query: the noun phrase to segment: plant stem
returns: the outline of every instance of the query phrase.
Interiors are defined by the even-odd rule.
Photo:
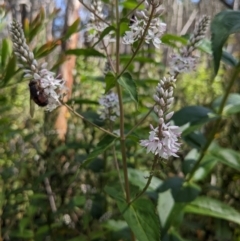
[[[141,125],[150,114],[154,108],[155,104],[147,113],[133,128],[125,135],[125,137],[129,136],[139,125]]]
[[[131,204],[144,194],[148,188],[151,183],[151,181],[153,177],[153,173],[155,169],[158,159],[158,155],[155,155],[154,158],[150,173],[149,177],[148,178],[147,182],[145,186],[140,193],[139,192],[133,200],[131,200],[131,203],[130,201],[129,205]]]
[[[130,192],[128,176],[127,164],[126,149],[125,143],[124,124],[124,112],[123,107],[122,92],[121,87],[117,82],[117,89],[119,101],[120,119],[120,133],[121,151],[123,164],[124,182],[125,187],[126,199],[127,203],[131,202],[130,201]],[[119,69],[120,61],[119,57],[120,45],[120,30],[119,17],[118,0],[115,0],[116,20],[117,24],[115,25],[117,26],[116,31],[116,75],[120,74],[119,73]]]
[[[79,0],[80,3],[88,10],[92,13],[94,14],[94,16],[109,26],[110,26],[110,24],[102,18],[96,14],[94,10],[88,7],[83,1],[84,0]]]
[[[126,18],[133,14],[138,7],[143,3],[144,3],[145,0],[142,0],[141,2],[137,4],[135,8],[130,11],[126,16],[123,17]]]
[[[222,100],[218,111],[217,112],[218,116],[219,114],[219,118],[217,119],[213,128],[208,139],[201,152],[201,154],[192,169],[188,176],[187,175],[186,181],[188,182],[191,180],[200,164],[206,152],[210,146],[214,138],[216,133],[219,128],[220,122],[221,124],[223,110],[232,87],[240,71],[240,62],[236,67],[228,86]]]
[[[101,127],[100,127],[92,122],[88,120],[84,117],[75,111],[75,110],[65,103],[62,104],[68,108],[66,109],[68,109],[77,116],[79,117],[86,122],[100,130],[107,134],[117,138],[118,138],[120,137],[116,135]]]

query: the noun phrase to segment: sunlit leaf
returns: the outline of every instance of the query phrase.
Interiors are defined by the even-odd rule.
[[[94,57],[106,57],[103,54],[94,49],[90,48],[88,49],[71,49],[66,51],[65,54],[70,55],[82,56],[91,57],[89,56]]]
[[[192,213],[209,216],[223,219],[240,224],[240,213],[230,206],[229,205],[209,197],[208,197],[203,196],[199,197],[189,204],[185,206],[184,211],[188,213]]]
[[[98,43],[102,41],[104,37],[108,35],[111,31],[115,31],[116,30],[115,27],[111,26],[108,26],[108,27],[104,29],[100,35],[100,36],[97,42],[96,41],[92,47],[95,47]]]
[[[68,26],[67,31],[64,35],[63,38],[64,40],[68,39],[71,35],[79,31],[80,19],[81,18],[77,18],[72,24],[73,25]]]
[[[136,237],[139,241],[147,241],[160,240],[160,225],[158,217],[155,212],[155,208],[151,201],[147,199],[138,199],[128,207],[126,203],[122,201],[117,200],[117,204],[120,210],[123,214],[125,220],[128,224],[131,229],[134,233]]]
[[[227,10],[221,12],[215,16],[211,24],[212,44],[212,48],[214,60],[214,66],[215,74],[217,74],[219,68],[220,62],[222,55],[222,48],[225,43],[230,35],[234,33],[236,33],[240,31],[240,11]]]
[[[223,115],[228,115],[235,114],[240,112],[240,95],[236,93],[233,93],[229,94],[224,107],[223,111]],[[213,101],[212,106],[215,109],[216,113],[219,109],[223,99],[223,96],[221,96],[219,97]]]
[[[129,94],[132,100],[138,104],[138,96],[137,87],[134,80],[133,81],[132,76],[128,73],[124,73],[118,80],[118,82]]]
[[[105,81],[106,85],[105,89],[105,93],[106,95],[109,91],[110,90],[115,86],[117,81],[116,82],[116,78],[112,72],[108,72],[105,77]]]

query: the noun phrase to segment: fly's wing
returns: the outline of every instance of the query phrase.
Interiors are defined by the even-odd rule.
[[[35,103],[30,96],[30,115],[33,119],[34,115],[35,107]]]

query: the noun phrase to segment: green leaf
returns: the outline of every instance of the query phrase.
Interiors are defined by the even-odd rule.
[[[139,241],[155,241],[160,240],[160,227],[159,220],[155,212],[155,208],[151,201],[147,199],[138,199],[128,207],[128,206],[125,201],[117,201],[117,204],[120,210],[123,214],[124,218],[134,233],[136,237]]]
[[[234,94],[229,94],[229,95],[225,104],[223,111],[223,115],[230,115],[235,114],[240,112],[240,95],[238,94],[232,93]],[[219,110],[223,97],[222,95],[221,97],[219,97],[213,101],[212,106],[215,110],[217,112]]]
[[[16,59],[13,55],[9,60],[5,69],[4,76],[2,80],[1,86],[3,86],[7,84],[10,80],[17,72],[16,70],[15,72],[16,64]]]
[[[240,171],[240,153],[231,149],[223,148],[219,147],[212,150],[211,150],[210,154],[215,160],[220,162],[230,167],[236,169],[234,170]]]
[[[30,43],[33,39],[40,31],[43,27],[44,25],[44,21],[45,15],[44,10],[45,9],[41,8],[38,14],[29,26],[32,27],[29,30],[29,41]]]
[[[25,230],[21,232],[19,231],[11,231],[9,236],[12,237],[16,238],[29,239],[27,240],[34,238],[34,234],[32,230],[29,230],[25,229]]]
[[[168,219],[174,207],[175,202],[173,197],[171,193],[171,191],[170,189],[166,191],[159,194],[158,196],[158,200],[157,209],[160,221],[161,227],[163,228],[166,226],[167,222]]]
[[[219,68],[220,62],[222,55],[222,48],[224,44],[230,35],[232,34],[240,31],[240,11],[226,10],[228,11],[223,11],[216,15],[213,20],[211,24],[212,44],[212,48],[214,60],[214,64],[215,76],[217,73]]]
[[[206,123],[215,119],[216,119],[216,114],[215,114],[208,108],[207,108],[200,106],[188,106],[183,108],[178,111],[173,115],[172,119],[177,126],[184,126],[182,136],[185,136],[199,129]],[[204,141],[203,137],[199,137],[203,140],[200,140],[201,142]]]
[[[1,65],[3,68],[6,64],[11,52],[10,41],[7,39],[3,39],[2,42],[2,47],[1,45],[2,50],[1,55]]]
[[[222,54],[221,59],[224,63],[232,67],[236,67],[238,62],[237,59],[236,59],[228,52],[224,50],[223,50]],[[212,56],[212,48],[211,44],[212,44],[210,40],[206,39],[203,39],[198,47],[198,49],[199,49],[204,52]]]
[[[95,45],[91,46],[94,47],[107,35],[112,31],[116,31],[115,27],[113,26],[108,26],[108,27],[104,29],[100,35],[100,36],[97,42],[93,44]]]
[[[104,136],[102,140],[100,140],[100,141],[96,147],[88,156],[86,160],[82,165],[81,167],[83,167],[87,165],[88,163],[89,165],[89,161],[95,158],[99,155],[103,153],[106,150],[112,146],[114,142],[117,138],[114,137],[109,135],[105,135],[107,136]]]
[[[65,35],[63,37],[64,40],[68,39],[71,35],[79,31],[80,19],[81,18],[77,18],[72,24],[73,25],[68,26],[67,31]]]
[[[206,143],[206,139],[204,135],[199,131],[197,131],[191,132],[196,128],[200,128],[201,125],[197,125],[193,127],[194,128],[189,127],[185,130],[182,132],[181,136],[182,136],[184,141],[190,146],[194,148],[201,149],[204,145]]]
[[[129,24],[130,20],[126,18],[122,18],[120,21],[120,36],[122,36],[126,33],[125,32],[129,30]]]
[[[186,38],[171,34],[164,34],[161,39],[161,41],[165,44],[169,45],[169,46],[177,48],[178,46],[178,42],[182,44],[186,45],[188,40]]]
[[[49,54],[51,52],[58,46],[61,44],[59,40],[52,40],[50,41],[49,41],[40,47],[34,54],[34,55],[36,58],[40,58],[45,56]]]
[[[184,124],[190,123],[190,125],[194,125],[201,124],[208,122],[213,114],[212,110],[209,110],[211,109],[200,106],[187,106],[176,112],[175,113],[172,118],[172,119],[176,125],[181,126],[186,125]]]
[[[128,73],[124,73],[118,80],[118,82],[129,94],[132,100],[138,104],[138,98],[137,87],[134,80],[133,80],[131,75]]]
[[[229,53],[223,50],[222,55],[222,56],[221,60],[226,64],[227,64],[232,67],[236,67],[238,63],[237,59],[236,59]]]
[[[213,157],[209,154],[206,154],[201,162],[199,166],[195,172],[191,180],[198,181],[202,180],[210,173],[217,163],[217,159]],[[199,153],[196,149],[192,149],[186,156],[183,163],[183,171],[185,175],[189,174],[194,166],[196,162],[198,157],[199,157]]]
[[[88,49],[71,49],[66,51],[65,54],[68,55],[84,56],[88,57],[92,56],[90,57],[106,57],[103,54],[94,49],[90,48]]]
[[[112,72],[108,72],[105,77],[106,88],[105,89],[105,94],[107,94],[109,90],[113,88],[116,84],[116,78]]]
[[[74,98],[70,100],[66,103],[70,104],[74,103],[75,104],[82,104],[95,105],[99,105],[98,101],[96,101],[88,99],[76,98]]]
[[[132,10],[136,8],[138,6],[138,2],[137,2],[134,0],[127,0],[129,1],[125,1],[120,4],[124,6],[124,8],[126,8]],[[142,3],[138,8],[138,10],[142,10],[144,9],[144,5]]]
[[[182,238],[178,231],[174,229],[174,227],[170,229],[166,236],[165,235],[163,241],[189,241],[191,240],[187,240],[183,238]]]
[[[208,197],[202,196],[200,197],[199,197],[189,204],[185,206],[184,211],[188,213],[192,213],[209,216],[223,219],[240,224],[240,213],[233,208],[226,204],[214,199]]]
[[[142,190],[145,186],[148,180],[149,174],[149,172],[143,172],[143,171],[131,168],[128,168],[128,176],[130,183],[134,185],[139,187],[140,190]],[[158,179],[158,178],[153,176],[152,180],[147,190],[150,191],[156,190],[158,186],[159,186],[162,184],[162,180]]]
[[[116,183],[118,184],[115,183],[110,186],[105,186],[104,189],[105,192],[116,201],[124,202],[125,198],[122,192],[118,191],[122,189],[121,188],[120,184]]]
[[[161,193],[166,191],[170,189],[175,202],[190,202],[196,198],[199,194],[201,190],[199,186],[193,183],[185,183],[183,178],[177,177],[173,177],[166,179],[163,183],[157,190],[157,191]]]

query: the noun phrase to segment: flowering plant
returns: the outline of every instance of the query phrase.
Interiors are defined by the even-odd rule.
[[[208,215],[212,217],[211,222],[217,218],[226,219],[234,234],[232,223],[240,223],[240,213],[223,202],[218,202],[208,187],[213,185],[215,193],[221,174],[228,175],[217,164],[227,165],[238,170],[240,155],[235,151],[220,147],[217,140],[227,146],[229,140],[219,131],[225,124],[228,117],[239,111],[239,102],[235,95],[228,98],[239,73],[239,66],[233,57],[219,52],[224,44],[224,38],[237,30],[239,17],[236,12],[222,13],[213,20],[211,29],[213,45],[211,50],[208,46],[210,42],[206,39],[210,18],[204,14],[188,21],[182,31],[189,26],[189,36],[181,37],[173,33],[181,24],[169,26],[169,5],[161,0],[118,1],[80,0],[82,19],[69,24],[73,14],[67,16],[62,36],[43,44],[37,41],[32,41],[36,32],[48,22],[39,14],[29,25],[27,20],[20,23],[14,19],[9,28],[13,54],[9,59],[9,63],[17,63],[13,71],[7,66],[2,75],[3,83],[7,83],[6,79],[14,77],[14,81],[23,79],[21,92],[30,96],[32,104],[40,106],[37,115],[45,114],[44,128],[40,118],[31,120],[21,114],[18,121],[25,127],[17,139],[12,138],[8,146],[0,147],[0,153],[6,156],[8,168],[12,166],[6,190],[6,199],[3,203],[2,213],[3,239],[19,238],[35,240],[137,240],[141,241],[164,240],[182,240],[189,223],[185,213]],[[220,94],[212,86],[204,68],[211,63],[207,57],[202,61],[202,51],[214,56],[214,66],[217,73],[221,56],[235,69],[229,83],[218,83],[225,92],[222,97],[212,102],[212,95]],[[16,198],[23,202],[13,208],[11,197],[19,184],[21,195]],[[1,64],[6,67],[6,51],[8,44],[3,41]],[[30,142],[18,149],[18,144],[26,143],[20,137],[25,135],[27,140],[33,136]],[[9,210],[21,210],[13,218],[9,217]],[[220,195],[223,201],[233,202],[234,191],[231,198]],[[73,47],[75,33],[80,35],[80,41]],[[4,150],[22,150],[12,156]],[[1,167],[3,181],[9,170]],[[189,240],[194,240],[196,232],[186,235]],[[60,58],[55,58],[55,53],[61,48]],[[24,102],[16,100],[16,110]],[[201,184],[210,172],[212,178]],[[201,107],[199,97],[201,93],[204,100]],[[189,89],[193,90],[190,98],[186,93]],[[3,129],[5,134],[2,139],[11,136]],[[16,129],[16,123],[12,123],[10,128]],[[65,127],[64,131],[55,126],[60,125]],[[197,238],[203,239],[200,231]],[[71,10],[72,5],[68,5],[67,11]],[[212,171],[216,165],[218,171]],[[43,226],[38,231],[38,224]]]

